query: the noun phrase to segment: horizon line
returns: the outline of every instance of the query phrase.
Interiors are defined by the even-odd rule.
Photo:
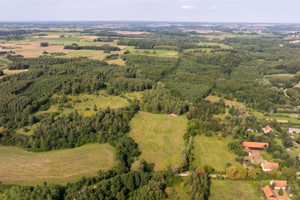
[[[8,20],[6,21],[0,21],[0,23],[34,23],[61,22],[69,22],[67,23],[74,22],[91,22],[95,23],[104,22],[135,22],[154,23],[199,23],[206,24],[204,23],[219,24],[217,23],[224,24],[291,24],[300,25],[300,22],[246,22],[248,21],[240,22],[236,22],[232,21],[228,22],[216,21],[172,21],[146,20],[48,20],[23,20],[25,21],[19,20]]]

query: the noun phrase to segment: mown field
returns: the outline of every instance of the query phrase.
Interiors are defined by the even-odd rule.
[[[194,147],[192,151],[194,158],[192,165],[196,167],[202,167],[206,165],[213,167],[217,172],[225,172],[225,167],[227,163],[231,163],[231,164],[236,166],[240,166],[240,162],[239,164],[235,159],[235,154],[229,151],[227,146],[230,141],[231,143],[231,140],[226,138],[208,137],[204,136],[195,136],[194,139]]]
[[[7,184],[20,184],[33,185],[40,184],[44,182],[63,184],[70,182],[79,180],[83,176],[92,176],[97,174],[98,170],[103,169],[109,169],[114,163],[114,150],[109,144],[89,144],[78,148],[63,150],[59,150],[48,152],[40,152],[42,153],[31,152],[15,147],[8,147],[0,146],[0,181]]]
[[[162,170],[167,169],[168,166],[179,167],[182,161],[182,151],[185,147],[183,137],[187,124],[187,120],[185,116],[175,116],[163,114],[153,114],[145,112],[140,112],[131,120],[130,124],[131,130],[129,134],[139,145],[139,147],[142,153],[141,158],[145,159],[149,163],[155,164],[155,170]]]
[[[211,186],[210,191],[211,191],[210,195],[209,200],[221,200],[219,199],[226,200],[256,200],[265,199],[262,192],[261,191],[260,187],[254,185],[250,182],[246,181],[241,181],[221,180],[213,180]]]

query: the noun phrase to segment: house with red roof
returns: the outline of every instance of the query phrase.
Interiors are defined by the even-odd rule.
[[[263,192],[267,200],[278,200],[278,199],[275,193],[270,186],[266,185],[268,186],[266,186],[263,188],[262,189]]]
[[[266,172],[266,171],[277,170],[279,166],[279,164],[277,163],[261,163],[262,169],[262,170]]]
[[[273,131],[271,127],[268,125],[264,128],[263,129],[264,134],[265,133],[270,133],[268,132]]]
[[[246,151],[246,149],[257,150],[262,150],[268,147],[269,145],[268,143],[256,142],[243,142],[243,147]]]
[[[298,160],[300,160],[300,154],[297,155]]]
[[[285,190],[287,185],[287,182],[285,181],[272,180],[271,182],[270,180],[270,185],[274,185],[273,184],[275,185],[274,189],[277,190],[281,189]]]
[[[244,159],[245,162],[249,162],[254,163],[254,157],[251,155],[247,155],[249,156],[245,156]]]

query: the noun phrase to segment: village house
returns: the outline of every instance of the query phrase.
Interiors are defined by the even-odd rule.
[[[290,133],[300,133],[300,129],[294,128],[289,128],[288,131]]]
[[[266,187],[262,188],[262,190],[267,200],[278,200],[278,199],[275,193],[270,186],[264,186]]]
[[[300,154],[297,155],[298,160],[300,160]]]
[[[268,147],[269,145],[268,143],[256,142],[243,142],[243,146],[244,150],[248,152],[248,150],[262,150]]]
[[[274,189],[277,190],[281,189],[285,190],[287,185],[287,182],[286,181],[282,181],[272,180],[271,182],[270,180],[270,185],[276,184],[275,185]]]
[[[268,132],[273,131],[271,127],[268,125],[266,127],[262,129],[264,133],[270,133]]]
[[[262,170],[266,172],[267,171],[275,170],[278,169],[279,166],[278,163],[261,163],[262,169]]]
[[[245,156],[244,159],[245,162],[249,162],[254,163],[254,159],[253,155],[247,155],[249,156]]]

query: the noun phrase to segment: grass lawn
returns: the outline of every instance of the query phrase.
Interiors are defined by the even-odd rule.
[[[114,163],[114,150],[109,144],[89,144],[74,149],[58,150],[47,152],[31,152],[15,147],[8,147],[0,146],[0,158],[1,162],[0,169],[0,181],[6,184],[20,184],[33,185],[40,184],[46,181],[50,183],[65,184],[69,182],[80,180],[81,176],[92,176],[97,174],[98,170],[103,169],[109,169]]]
[[[219,199],[226,200],[256,200],[265,199],[260,187],[256,186],[250,182],[248,181],[241,181],[221,180],[213,180],[210,189],[210,195],[209,200],[221,200]]]
[[[131,120],[130,124],[131,130],[129,134],[139,145],[139,147],[142,153],[141,158],[145,159],[149,163],[155,163],[155,170],[165,170],[168,166],[179,167],[182,162],[182,152],[185,147],[183,137],[186,129],[187,121],[186,116],[177,116],[179,117],[163,114],[153,114],[145,112],[140,112]]]
[[[289,151],[289,153],[294,157],[292,158],[296,158],[297,155],[300,154],[300,148],[295,147],[294,150]]]
[[[194,139],[194,148],[192,151],[194,158],[192,165],[196,167],[201,166],[202,168],[205,164],[206,165],[213,167],[217,172],[225,172],[225,167],[227,163],[231,163],[231,164],[236,166],[240,166],[239,162],[235,161],[235,154],[229,151],[227,146],[231,141],[231,139],[223,138],[212,137],[200,136],[195,136]]]

